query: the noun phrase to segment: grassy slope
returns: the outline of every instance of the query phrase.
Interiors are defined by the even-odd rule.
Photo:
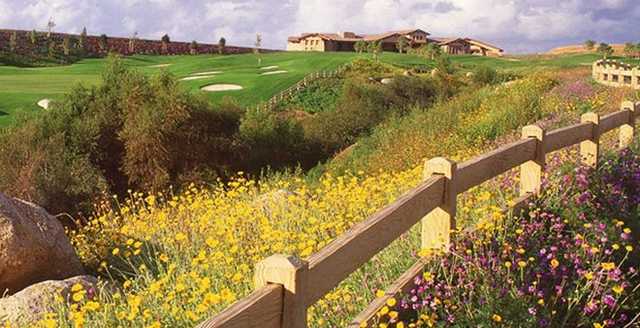
[[[150,67],[161,64],[172,64],[165,69],[179,77],[184,77],[196,72],[223,71],[212,78],[182,82],[186,88],[197,92],[202,86],[214,83],[230,83],[243,85],[244,90],[208,94],[212,101],[219,101],[225,96],[232,96],[242,105],[252,105],[268,99],[275,94],[315,71],[332,69],[351,60],[357,54],[347,53],[331,53],[327,54],[311,53],[275,53],[263,55],[262,66],[277,66],[282,70],[288,70],[287,74],[262,76],[255,55],[213,56],[209,55],[193,56],[136,56],[125,58],[125,64],[138,68],[143,72],[150,75],[159,72],[162,68]],[[20,68],[8,66],[0,66],[0,126],[10,124],[11,116],[21,111],[30,112],[38,112],[37,101],[44,98],[58,100],[76,84],[93,85],[97,83],[100,74],[105,64],[106,59],[86,59],[72,65],[46,68]]]
[[[165,68],[179,77],[184,77],[196,72],[223,71],[213,78],[182,82],[186,88],[196,91],[202,86],[213,83],[232,83],[241,85],[246,89],[239,91],[232,91],[208,94],[212,101],[216,102],[227,96],[233,97],[242,105],[251,106],[266,100],[278,92],[288,87],[312,72],[332,69],[359,56],[370,57],[366,54],[360,55],[353,53],[303,53],[284,52],[263,55],[263,62],[261,66],[277,66],[282,70],[288,70],[287,74],[261,76],[255,55],[241,55],[219,56],[206,55],[192,56],[135,56],[125,58],[125,63],[150,75],[158,72],[161,68],[149,67],[161,64],[172,64]],[[0,65],[0,127],[10,124],[14,114],[21,112],[38,112],[36,102],[42,98],[60,99],[74,84],[81,83],[87,85],[96,84],[100,73],[105,63],[105,59],[86,59],[72,65],[42,68],[20,68]],[[545,67],[565,67],[587,65],[597,59],[597,55],[587,54],[550,58],[495,58],[471,56],[460,56],[452,57],[453,62],[470,66],[482,64],[505,70],[521,70]],[[381,61],[405,67],[432,65],[429,61],[416,56],[393,53],[386,53],[381,56]]]

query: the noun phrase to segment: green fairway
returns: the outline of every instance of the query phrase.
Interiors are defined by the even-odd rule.
[[[180,79],[200,73],[217,72],[212,76],[200,79],[179,82],[186,88],[199,93],[201,87],[211,84],[233,84],[243,86],[242,90],[206,93],[212,102],[219,102],[223,97],[230,96],[243,106],[252,106],[264,101],[295,83],[311,73],[324,70],[331,70],[356,58],[361,57],[372,58],[369,54],[343,53],[332,52],[324,53],[280,52],[262,55],[262,64],[258,65],[257,57],[253,54],[221,56],[217,55],[177,56],[134,56],[123,58],[125,65],[137,68],[147,75],[152,75],[166,69]],[[0,65],[0,126],[9,125],[18,112],[33,113],[42,110],[35,104],[40,100],[46,98],[58,100],[76,84],[93,85],[98,84],[100,72],[104,69],[106,59],[86,59],[72,65],[41,68],[22,68]],[[581,66],[587,66],[600,57],[594,54],[585,54],[549,58],[530,56],[503,58],[497,58],[470,56],[452,56],[452,61],[469,68],[475,65],[484,64],[498,69],[519,71],[528,69]],[[433,62],[417,56],[394,53],[385,53],[380,56],[380,61],[404,67],[433,67]],[[267,75],[261,74],[270,71],[286,71],[286,73]]]
[[[250,106],[264,101],[313,72],[324,70],[332,70],[356,57],[354,53],[291,53],[281,52],[262,55],[262,64],[258,65],[257,57],[251,54],[222,56],[212,55],[186,56],[136,56],[124,58],[124,62],[127,66],[134,67],[148,75],[152,75],[166,69],[180,79],[197,73],[220,72],[208,78],[179,82],[186,88],[199,93],[201,87],[211,84],[236,84],[242,86],[244,90],[206,93],[214,103],[229,95],[243,106]],[[100,73],[105,66],[106,59],[86,59],[72,65],[42,68],[20,68],[8,66],[0,66],[0,126],[8,125],[17,112],[33,113],[41,110],[36,103],[45,98],[60,100],[75,84],[94,85],[98,83]],[[286,71],[286,73],[267,75],[261,74],[270,71]],[[277,66],[270,69],[260,69],[270,66]]]

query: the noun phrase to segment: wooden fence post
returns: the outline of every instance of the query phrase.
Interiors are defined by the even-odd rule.
[[[631,101],[624,101],[621,106],[621,110],[628,110],[629,116],[628,123],[622,125],[619,130],[619,144],[621,148],[625,148],[631,145],[633,141],[634,136],[635,132],[635,121],[637,113],[636,109],[639,104],[635,103]]]
[[[591,113],[586,113],[581,116],[581,122],[583,123],[587,122],[592,123],[592,137],[588,140],[582,141],[580,144],[580,152],[582,163],[593,168],[597,168],[597,166],[599,155],[599,140],[600,136],[599,125],[600,117],[597,113],[589,112]]]
[[[430,160],[425,163],[424,174],[424,179],[430,178],[434,175],[444,176],[446,179],[443,197],[442,205],[429,213],[422,219],[421,246],[423,250],[431,250],[448,251],[450,242],[450,236],[451,232],[456,226],[455,218],[456,214],[456,207],[457,193],[455,189],[455,178],[457,167],[456,162],[444,158],[438,157]]]
[[[541,128],[535,125],[524,126],[522,130],[522,139],[533,138],[537,140],[535,159],[520,165],[520,195],[523,196],[530,193],[538,193],[541,187],[542,177],[545,165],[545,149],[544,145],[546,132]]]
[[[305,291],[307,287],[308,275],[309,270],[308,263],[294,256],[277,254],[269,257],[258,263],[255,269],[254,277],[255,289],[260,288],[268,284],[281,284],[284,288],[284,293],[282,317],[282,328],[307,328],[307,308],[305,296]]]

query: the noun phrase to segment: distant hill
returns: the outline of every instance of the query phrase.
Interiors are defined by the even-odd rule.
[[[557,55],[566,54],[575,54],[582,53],[595,52],[595,48],[591,51],[587,50],[584,45],[570,45],[554,48],[547,52],[547,54]],[[614,55],[624,55],[624,44],[611,44],[614,50]],[[597,49],[597,44],[596,47]]]

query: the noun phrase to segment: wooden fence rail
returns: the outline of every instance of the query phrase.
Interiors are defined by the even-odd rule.
[[[546,154],[580,143],[580,156],[584,164],[596,167],[599,154],[599,138],[604,133],[620,127],[619,142],[620,147],[629,147],[635,132],[635,121],[640,110],[640,102],[624,101],[620,111],[600,117],[594,113],[583,114],[580,123],[548,132],[534,125],[523,127],[523,139],[459,164],[443,158],[435,158],[426,162],[424,173],[425,180],[417,187],[406,193],[393,203],[352,228],[305,261],[286,255],[274,255],[258,263],[255,269],[255,291],[208,321],[203,322],[199,327],[233,327],[298,328],[307,326],[307,309],[369,260],[416,224],[422,222],[422,248],[447,252],[455,224],[457,195],[511,169],[520,167],[520,196],[513,208],[520,209],[540,190]],[[424,263],[422,258],[399,278],[386,292],[384,297],[373,301],[352,323],[349,327],[357,327],[363,322],[370,322],[386,299],[396,296],[410,287],[414,278],[421,273]]]
[[[293,96],[302,91],[311,83],[319,79],[324,78],[336,77],[342,74],[351,64],[344,64],[331,71],[317,71],[306,76],[301,80],[284,90],[278,93],[273,96],[263,104],[258,104],[258,109],[262,108],[265,110],[272,110],[281,102],[291,99]]]

